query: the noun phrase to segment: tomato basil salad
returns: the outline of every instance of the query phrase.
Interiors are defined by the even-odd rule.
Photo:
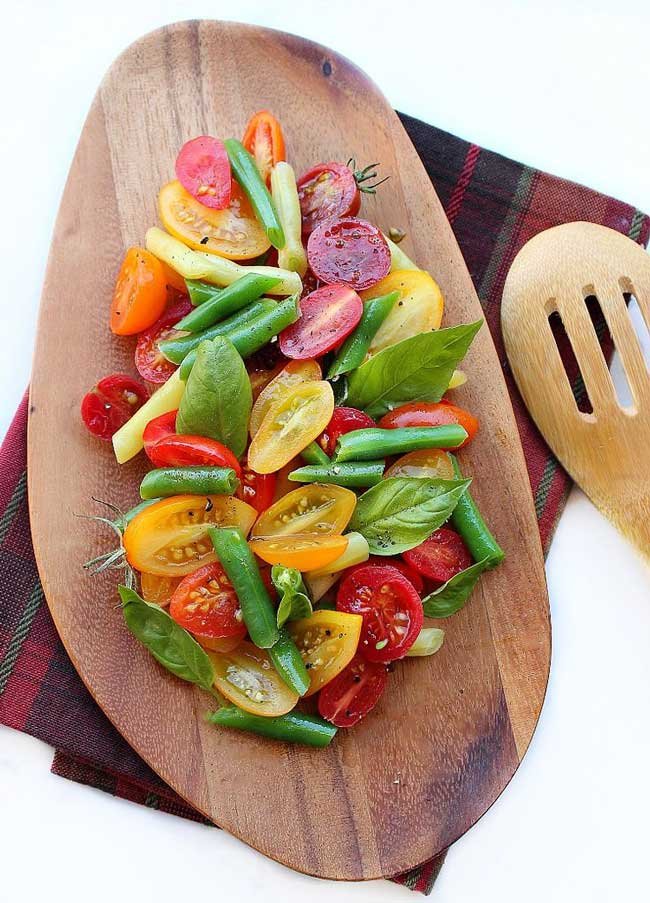
[[[185,143],[176,159],[175,179],[162,186],[157,202],[162,226],[148,229],[144,246],[128,249],[116,282],[109,325],[116,336],[136,336],[135,364],[142,381],[118,373],[104,378],[82,399],[82,418],[92,434],[111,441],[120,465],[144,450],[152,466],[141,482],[139,505],[106,521],[120,536],[119,548],[87,563],[92,573],[118,567],[127,575],[119,589],[126,626],[166,669],[211,693],[221,704],[209,719],[219,725],[315,746],[327,746],[338,728],[351,728],[372,710],[386,689],[396,660],[435,653],[443,643],[443,630],[426,619],[444,619],[462,608],[483,571],[500,563],[504,554],[477,510],[454,453],[471,441],[480,425],[473,415],[446,398],[466,377],[457,369],[481,323],[441,328],[443,298],[437,283],[399,248],[400,230],[383,231],[359,215],[362,194],[377,192],[376,164],[358,170],[354,161],[319,163],[296,180],[279,122],[265,110],[251,118],[242,141],[201,136]]]

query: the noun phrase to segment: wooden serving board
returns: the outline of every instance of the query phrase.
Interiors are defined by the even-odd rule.
[[[457,244],[421,162],[389,103],[359,69],[327,48],[287,34],[230,23],[203,21],[178,24],[151,33],[126,50],[109,71],[92,104],[74,159],[57,220],[43,292],[32,381],[29,438],[29,499],[34,546],[47,600],[68,653],[97,702],[130,744],[173,789],[209,818],[266,855],[308,874],[339,879],[366,879],[396,874],[425,861],[457,839],[483,814],[509,782],[529,744],[542,705],[550,662],[550,624],[541,548],[525,464],[507,391],[487,327],[481,330],[465,363],[470,382],[454,395],[481,419],[481,430],[462,461],[475,480],[473,494],[508,554],[505,565],[485,576],[466,608],[445,623],[446,643],[435,657],[398,664],[380,706],[359,727],[340,734],[325,752],[289,746],[208,726],[203,717],[213,700],[165,672],[128,633],[116,604],[115,577],[87,578],[80,565],[111,542],[104,529],[73,515],[96,510],[90,496],[113,501],[125,510],[135,502],[144,461],[117,467],[111,448],[88,435],[79,416],[80,398],[101,376],[116,371],[133,372],[133,342],[110,335],[107,310],[124,248],[142,243],[146,228],[155,223],[158,187],[172,177],[176,153],[184,141],[201,133],[238,137],[252,112],[267,107],[282,118],[290,158],[298,173],[323,160],[382,161],[382,175],[391,175],[375,197],[364,197],[362,215],[386,229],[393,225],[406,229],[405,248],[440,284],[446,300],[446,325],[480,318],[480,306]]]

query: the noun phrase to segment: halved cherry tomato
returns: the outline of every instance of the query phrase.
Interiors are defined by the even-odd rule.
[[[249,642],[241,642],[235,650],[229,653],[208,653],[215,669],[216,678],[214,685],[225,697],[240,708],[253,714],[270,717],[283,715],[293,709],[299,698],[286,684],[275,669],[267,652],[258,648]]]
[[[340,585],[337,595],[337,610],[363,615],[363,622],[359,651],[369,661],[388,662],[404,657],[418,635],[423,623],[423,609],[420,597],[411,583],[399,570],[388,565],[380,566],[363,564],[351,570]]]
[[[363,312],[363,304],[358,294],[346,285],[340,284],[324,285],[299,301],[300,317],[296,322],[287,327],[280,333],[279,340],[280,349],[285,356],[292,359],[301,360],[320,357],[344,341],[357,325]]]
[[[305,572],[324,567],[332,562],[344,553],[348,542],[346,537],[338,535],[317,536],[306,534],[293,534],[289,536],[251,538],[250,545],[256,555],[269,564],[273,565],[280,564]]]
[[[137,570],[161,576],[184,576],[216,560],[216,554],[207,535],[207,529],[210,525],[239,527],[246,536],[249,532],[256,517],[255,509],[240,500],[230,496],[201,496],[181,495],[163,499],[144,509],[129,522],[124,533],[123,542],[128,563]]]
[[[252,537],[269,537],[288,536],[296,534],[323,535],[341,534],[350,520],[356,506],[357,498],[351,490],[334,485],[306,484],[288,493],[276,502],[258,518],[252,531]]]
[[[197,466],[201,465],[227,467],[232,468],[240,481],[242,477],[242,470],[239,461],[229,449],[216,440],[196,435],[175,434],[164,437],[158,441],[147,450],[147,455],[155,467],[174,467]]]
[[[325,381],[311,381],[293,386],[274,403],[270,407],[265,416],[249,447],[248,462],[251,469],[258,473],[271,473],[280,469],[320,434],[331,418],[334,408],[334,398],[331,384]]]
[[[287,628],[299,650],[310,676],[310,685],[304,697],[311,696],[336,677],[352,660],[357,650],[363,620],[359,615],[327,610],[315,611],[310,617],[286,623]]]
[[[286,159],[285,143],[281,127],[277,119],[269,112],[264,110],[254,114],[248,122],[242,141],[244,146],[254,158],[263,180],[269,185],[270,181],[271,170],[276,163]]]
[[[302,361],[289,361],[268,383],[259,394],[252,409],[249,425],[250,436],[254,437],[271,406],[292,387],[301,383],[312,381],[322,380],[322,372],[318,362],[310,360]]]
[[[424,593],[424,581],[418,572],[413,568],[400,559],[392,557],[388,558],[383,558],[380,556],[371,556],[362,564],[367,565],[384,566],[388,565],[397,569],[408,579],[420,596]]]
[[[113,434],[130,419],[148,398],[148,393],[143,385],[125,374],[113,374],[102,379],[83,398],[81,404],[81,416],[87,428],[94,436],[109,441]]]
[[[238,636],[219,638],[214,638],[195,636],[195,638],[200,645],[207,650],[219,653],[227,654],[235,650],[242,642],[242,638]]]
[[[175,424],[176,420],[177,410],[174,410],[161,415],[155,418],[148,423],[143,432],[144,451],[150,459],[150,452],[153,446],[164,438],[176,434]]]
[[[235,638],[242,640],[246,633],[238,597],[233,587],[219,562],[214,562],[200,568],[183,578],[174,593],[170,603],[169,614],[180,625],[200,639]]]
[[[404,560],[422,576],[441,584],[446,582],[461,571],[469,567],[472,563],[472,558],[459,534],[446,526],[437,530],[426,540],[415,548],[403,553]]]
[[[276,474],[258,474],[252,471],[245,463],[242,469],[242,474],[240,486],[237,492],[237,496],[253,507],[260,514],[270,507],[274,498],[276,479]]]
[[[231,173],[229,159],[223,142],[209,136],[200,136],[184,144],[177,158],[175,168],[177,178],[182,185],[195,199],[208,208],[220,210],[229,207],[231,192]]]
[[[454,472],[452,463],[448,453],[440,449],[421,449],[406,454],[397,459],[384,473],[384,478],[396,477],[400,476],[404,477],[454,479]]]
[[[330,457],[333,453],[338,439],[343,434],[356,430],[376,427],[375,421],[363,412],[355,408],[347,407],[336,407],[326,428],[318,439],[319,444]]]
[[[175,324],[193,309],[188,296],[179,296],[170,304],[160,318],[149,328],[139,334],[135,352],[135,365],[142,377],[152,383],[161,384],[165,382],[177,368],[162,355],[159,349],[159,342],[169,337],[174,331]]]
[[[247,199],[237,184],[233,182],[230,203],[225,210],[213,210],[206,207],[190,195],[178,181],[172,181],[161,188],[158,199],[159,213],[165,229],[192,249],[215,254],[230,259],[250,259],[264,253],[270,245],[264,229],[258,221]]]
[[[385,414],[378,423],[381,428],[392,428],[430,426],[437,426],[449,424],[458,424],[464,428],[468,434],[468,438],[458,447],[462,448],[470,442],[478,430],[480,422],[469,412],[448,402],[431,403],[427,402],[413,402],[401,406]]]
[[[444,306],[443,296],[438,285],[427,272],[418,270],[396,270],[391,272],[369,290],[362,294],[363,301],[398,291],[400,296],[372,340],[368,353],[372,355],[385,348],[411,337],[440,327]]]
[[[309,235],[318,225],[330,219],[357,215],[360,207],[360,193],[352,170],[343,164],[335,162],[317,164],[300,178],[297,184],[302,216],[302,233]]]
[[[175,590],[181,581],[181,578],[176,577],[155,575],[144,572],[140,574],[140,585],[143,598],[150,603],[165,607],[169,604]]]
[[[338,727],[345,728],[354,726],[374,708],[385,689],[388,678],[386,665],[365,660],[360,655],[356,655],[349,665],[321,691],[318,702],[318,709],[321,716]]]
[[[179,296],[187,296],[187,287],[184,278],[164,261],[160,261],[162,267],[164,272],[168,293],[168,306],[170,306],[178,300]]]
[[[167,299],[167,285],[165,273],[159,260],[147,250],[132,246],[127,251],[118,276],[114,291],[110,315],[110,328],[115,335],[132,335],[138,333],[154,324],[163,313]]]
[[[309,265],[318,279],[327,284],[343,283],[358,291],[370,287],[387,275],[390,269],[391,261],[390,251],[383,236],[378,228],[365,220],[350,217],[341,219],[325,221],[314,230],[309,237],[307,249]]]

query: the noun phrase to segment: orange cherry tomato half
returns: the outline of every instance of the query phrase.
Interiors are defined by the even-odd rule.
[[[285,141],[281,127],[277,119],[269,111],[260,111],[253,115],[247,125],[242,142],[244,146],[254,158],[261,175],[268,186],[270,182],[271,170],[276,163],[286,159]]]
[[[310,676],[310,685],[304,697],[311,696],[336,677],[352,660],[357,650],[363,621],[362,616],[338,611],[321,610],[314,612],[310,617],[286,623],[287,629],[297,646]]]
[[[462,448],[470,442],[478,430],[480,422],[469,412],[448,402],[431,403],[427,402],[413,402],[401,406],[385,414],[378,423],[381,428],[391,428],[433,426],[438,426],[450,424],[458,424],[466,430],[468,437],[458,448]]]
[[[159,260],[148,251],[137,247],[131,247],[127,251],[118,276],[114,291],[110,314],[110,328],[115,335],[132,335],[147,329],[157,321],[164,311],[167,299],[167,284],[165,272]]]
[[[254,437],[271,406],[287,393],[290,388],[303,382],[322,380],[322,372],[319,364],[312,360],[301,360],[297,361],[289,361],[262,389],[256,400],[252,410],[249,425],[250,437]]]
[[[406,454],[398,458],[384,473],[384,478],[397,477],[408,477],[425,478],[454,479],[454,472],[452,463],[448,453],[440,449],[421,449]]]
[[[301,360],[320,357],[344,341],[358,324],[363,312],[363,304],[358,294],[346,285],[340,284],[324,285],[299,301],[300,317],[296,322],[287,327],[280,333],[279,340],[280,350],[286,357]]]
[[[299,698],[285,683],[275,669],[267,652],[246,641],[239,644],[232,653],[208,653],[213,664],[216,676],[214,684],[221,694],[240,708],[253,714],[270,717],[283,715],[293,709]]]
[[[229,207],[231,192],[231,172],[229,158],[223,141],[207,136],[200,136],[184,144],[176,160],[175,170],[178,179],[186,190],[205,207],[220,210]]]
[[[288,493],[276,502],[258,518],[252,531],[252,537],[273,537],[305,534],[319,536],[341,534],[350,520],[356,506],[357,498],[351,490],[334,485],[314,484],[306,484]]]
[[[277,537],[255,538],[250,541],[251,548],[257,556],[267,563],[272,565],[281,564],[285,566],[294,568],[302,572],[311,571],[326,566],[342,555],[346,548],[348,541],[346,537],[338,535],[321,536],[294,534],[288,537]]]
[[[168,576],[161,576],[144,572],[140,574],[140,582],[141,594],[146,601],[164,608],[170,603],[173,593],[181,581],[181,578]]]
[[[243,639],[246,631],[237,594],[219,562],[214,562],[200,568],[183,578],[171,598],[169,614],[180,625],[200,639],[234,638]]]

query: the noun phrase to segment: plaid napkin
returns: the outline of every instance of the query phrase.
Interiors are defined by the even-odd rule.
[[[56,748],[52,772],[151,807],[198,821],[207,822],[159,779],[118,734],[87,692],[64,651],[43,598],[32,549],[26,494],[26,429],[28,400],[24,397],[0,452],[0,722],[44,740]],[[586,220],[612,227],[645,246],[650,235],[650,218],[627,204],[512,161],[404,115],[403,122],[444,205],[475,284],[506,375],[526,457],[544,549],[547,549],[571,483],[548,449],[527,414],[509,373],[500,331],[499,310],[504,279],[515,255],[526,241],[540,231],[567,221]],[[444,860],[444,854],[394,880],[414,890],[429,893]]]

